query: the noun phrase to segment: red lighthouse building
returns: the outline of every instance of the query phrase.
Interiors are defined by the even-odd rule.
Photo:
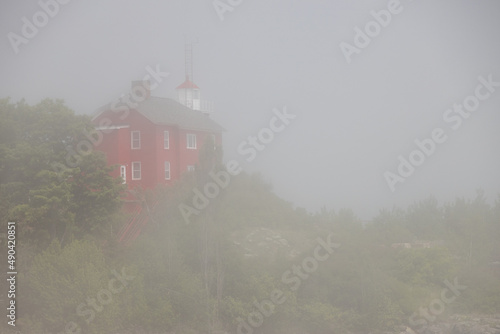
[[[200,99],[199,88],[187,78],[185,82],[177,87],[178,101],[173,99],[150,96],[149,83],[141,81],[132,81],[132,92],[141,90],[146,93],[133,103],[134,107],[111,103],[100,108],[95,114],[92,120],[98,130],[103,134],[102,141],[96,148],[105,153],[108,165],[116,165],[120,167],[114,170],[115,176],[121,176],[128,190],[141,189],[152,189],[161,184],[167,185],[180,178],[183,173],[194,169],[198,161],[198,154],[205,141],[209,138],[217,145],[221,145],[223,128],[209,117],[213,105]],[[132,201],[128,207],[135,210],[138,217],[141,210],[137,205],[138,201],[130,191],[128,199]],[[120,239],[126,238],[123,234]],[[130,225],[135,224],[131,220]]]
[[[168,184],[177,179],[185,172],[193,169],[198,161],[198,151],[209,136],[217,145],[221,145],[223,128],[209,117],[208,112],[209,108],[202,109],[202,103],[199,97],[199,88],[188,80],[177,88],[179,95],[179,102],[172,99],[150,96],[149,91],[136,107],[125,110],[109,104],[99,109],[93,118],[94,123],[99,131],[103,134],[103,142],[96,148],[106,153],[108,165],[119,165],[119,170],[115,170],[116,176],[120,175],[128,186],[128,189],[140,188],[151,189],[160,184]],[[148,87],[142,82],[133,82],[133,86],[139,84]]]

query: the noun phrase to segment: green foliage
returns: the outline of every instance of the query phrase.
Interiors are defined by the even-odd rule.
[[[91,127],[87,117],[77,116],[59,101],[45,100],[35,106],[0,99],[0,214],[3,224],[10,220],[18,222],[20,243],[19,284],[19,328],[28,333],[60,333],[71,320],[86,333],[108,333],[121,331],[198,333],[222,331],[233,332],[253,312],[260,312],[255,305],[270,300],[271,291],[283,291],[284,302],[275,306],[271,315],[263,316],[263,323],[254,333],[337,333],[390,331],[407,322],[410,315],[439,296],[444,280],[452,281],[455,276],[468,287],[446,311],[495,313],[500,310],[499,266],[500,256],[500,196],[493,206],[489,206],[481,190],[473,200],[458,199],[441,207],[434,198],[415,203],[407,209],[383,210],[365,227],[351,210],[326,211],[311,214],[279,198],[261,176],[243,173],[231,177],[228,185],[186,224],[179,210],[179,204],[192,204],[193,189],[203,187],[210,179],[209,172],[223,172],[222,151],[208,138],[200,152],[200,160],[195,172],[185,174],[180,182],[143,194],[149,203],[158,201],[148,225],[138,239],[128,247],[118,245],[111,231],[114,223],[123,223],[117,214],[122,187],[119,180],[111,178],[103,156],[95,152],[68,157],[68,147],[74,150]],[[314,256],[319,237],[324,240],[330,234],[342,245],[328,259],[318,262],[318,268],[300,279],[300,286],[295,291],[282,281],[283,273],[302,264],[305,258]],[[113,270],[119,271],[124,267],[133,279],[90,319],[90,313],[78,314],[77,307],[90,312],[89,302],[110,285]],[[5,300],[6,282],[2,282],[0,295]],[[412,244],[410,249],[392,247],[402,243]],[[54,168],[54,162],[64,166],[73,168]]]
[[[479,313],[488,314],[495,314],[499,312],[500,308],[500,266],[489,265],[485,267],[477,267],[472,270],[466,271],[461,274],[461,284],[468,286],[463,292],[463,296],[460,296],[456,303],[452,305],[457,312],[464,313],[470,313],[475,314]]]
[[[293,209],[275,196],[261,179],[243,174],[232,179],[229,187],[189,224],[184,222],[177,209],[197,184],[196,174],[192,174],[172,187],[160,190],[161,204],[146,231],[132,246],[117,252],[107,261],[91,241],[74,242],[62,249],[56,243],[34,260],[26,280],[34,298],[23,321],[38,330],[55,329],[64,320],[83,321],[73,313],[75,305],[110,278],[104,267],[104,262],[114,263],[115,267],[127,264],[136,269],[133,284],[114,299],[113,306],[88,326],[89,333],[99,333],[112,328],[154,332],[163,330],[177,332],[201,333],[208,329],[232,332],[257,309],[255,305],[269,299],[272,291],[277,289],[283,292],[286,301],[275,306],[272,315],[263,317],[263,324],[256,331],[275,333],[283,332],[338,333],[394,330],[408,321],[409,316],[438,296],[445,280],[451,281],[457,276],[469,287],[448,310],[494,312],[500,307],[497,272],[490,270],[477,271],[495,252],[492,231],[497,231],[498,209],[482,206],[480,200],[464,205],[459,201],[455,204],[463,214],[474,216],[474,212],[487,215],[484,225],[474,236],[494,248],[488,253],[478,253],[473,268],[461,259],[461,251],[453,251],[458,244],[469,245],[471,228],[464,235],[459,231],[450,232],[450,241],[429,242],[430,248],[397,249],[390,246],[399,241],[412,243],[423,236],[419,231],[416,235],[408,229],[408,221],[444,210],[429,204],[416,204],[408,210],[382,211],[372,225],[363,227],[350,210],[332,211],[311,215]],[[244,248],[236,242],[235,235],[262,229],[278,231],[288,237],[289,247],[301,251],[290,258],[289,249],[276,255],[246,256]],[[324,239],[331,232],[342,246],[325,261],[318,264],[318,269],[302,280],[296,292],[281,280],[282,273],[313,254],[319,236]],[[43,298],[51,298],[50,314],[40,313]],[[428,234],[430,241],[446,237],[438,227],[436,235]],[[73,282],[63,278],[87,274],[87,279]],[[46,281],[69,287],[58,292]],[[71,302],[61,303],[63,291]],[[281,219],[295,216],[290,223]],[[429,226],[422,225],[429,234]],[[416,223],[411,229],[419,229]],[[445,226],[444,220],[438,224]]]
[[[422,239],[430,239],[428,238],[440,239],[443,237],[445,232],[443,219],[443,210],[440,208],[436,199],[432,197],[425,200],[413,204],[407,209],[406,218],[405,220],[408,228],[417,238]]]
[[[78,305],[85,302],[87,298],[95,297],[98,291],[107,286],[108,276],[104,258],[98,247],[92,242],[75,241],[61,249],[60,244],[54,240],[47,250],[35,257],[30,269],[26,276],[26,286],[22,280],[19,288],[21,296],[19,303],[30,312],[30,324],[25,330],[29,332],[37,332],[43,329],[56,332],[62,330],[68,322],[73,321],[87,327],[77,314]],[[115,306],[108,304],[101,314],[88,326],[89,330],[96,330],[106,322],[106,317],[112,317]],[[23,293],[23,291],[30,291],[29,295]]]
[[[397,278],[406,283],[416,286],[428,286],[433,284],[438,285],[442,283],[446,279],[454,275],[454,267],[451,255],[448,249],[444,248],[431,248],[429,249],[404,249],[398,252],[396,256],[396,265],[395,269]]]
[[[105,156],[95,152],[85,135],[93,127],[86,116],[77,116],[60,101],[45,100],[34,106],[29,106],[22,101],[12,105],[6,98],[0,101],[0,116],[2,120],[0,131],[2,139],[0,143],[0,214],[1,222],[17,221],[20,235],[33,241],[45,248],[54,237],[62,241],[70,241],[75,237],[79,238],[88,233],[98,234],[107,228],[120,204],[120,192],[124,189],[119,180],[109,177],[110,168],[106,166]]]

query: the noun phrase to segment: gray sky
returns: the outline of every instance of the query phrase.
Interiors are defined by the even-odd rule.
[[[493,0],[474,1],[452,0],[441,1],[401,0],[398,11],[365,48],[360,48],[348,63],[339,45],[342,41],[354,46],[355,26],[362,30],[374,20],[371,11],[387,10],[391,1],[355,0],[336,1],[244,0],[219,18],[211,0],[147,0],[73,1],[59,6],[59,10],[16,54],[7,35],[11,32],[22,36],[23,16],[33,23],[33,16],[42,10],[35,0],[16,1],[8,0],[0,3],[0,48],[1,97],[10,96],[14,102],[24,97],[31,105],[46,97],[61,98],[76,112],[89,114],[102,105],[129,91],[130,81],[140,79],[146,74],[146,66],[159,67],[170,74],[152,94],[158,96],[171,96],[174,88],[184,80],[184,35],[198,40],[194,47],[194,80],[201,89],[202,98],[215,101],[217,111],[211,116],[228,130],[224,135],[225,160],[236,159],[249,171],[259,171],[272,183],[277,194],[299,206],[314,211],[324,206],[330,209],[351,208],[363,219],[370,219],[382,207],[404,206],[433,194],[442,204],[458,196],[473,197],[477,188],[483,188],[491,200],[500,192],[500,130],[500,86],[486,98],[455,131],[443,117],[447,110],[475,93],[479,75],[500,83],[500,2]],[[407,159],[417,147],[414,141],[429,138],[434,128],[441,128],[447,139],[402,183],[396,183],[392,193],[384,177],[386,171],[397,173],[399,154]],[[250,163],[237,151],[238,144],[267,126],[275,108],[282,110],[284,106],[297,117]],[[237,0],[219,2],[238,4]]]

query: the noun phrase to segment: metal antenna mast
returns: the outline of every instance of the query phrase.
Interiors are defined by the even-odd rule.
[[[186,79],[191,81],[192,83],[193,81],[193,47],[192,42],[187,42],[186,40],[185,45],[185,71]]]
[[[185,35],[185,70],[186,80],[189,80],[194,85],[193,66],[193,41],[189,40]],[[189,108],[193,108],[193,87],[186,87],[186,90],[184,100],[184,105],[188,106]]]

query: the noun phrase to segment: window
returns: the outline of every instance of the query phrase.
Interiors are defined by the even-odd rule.
[[[141,178],[141,162],[132,162],[132,180],[140,180]]]
[[[139,149],[141,148],[141,144],[140,131],[132,131],[131,134],[131,148],[134,149]]]
[[[164,149],[169,149],[169,131],[164,131]]]
[[[190,149],[196,149],[196,135],[194,134],[187,134],[187,148]]]
[[[170,180],[170,163],[169,161],[165,161],[165,178],[166,180]]]
[[[188,164],[187,169],[188,172],[195,171],[195,166],[193,165],[189,165]]]
[[[122,183],[125,184],[126,184],[126,166],[122,165],[121,167],[120,165],[120,175],[123,180]]]

